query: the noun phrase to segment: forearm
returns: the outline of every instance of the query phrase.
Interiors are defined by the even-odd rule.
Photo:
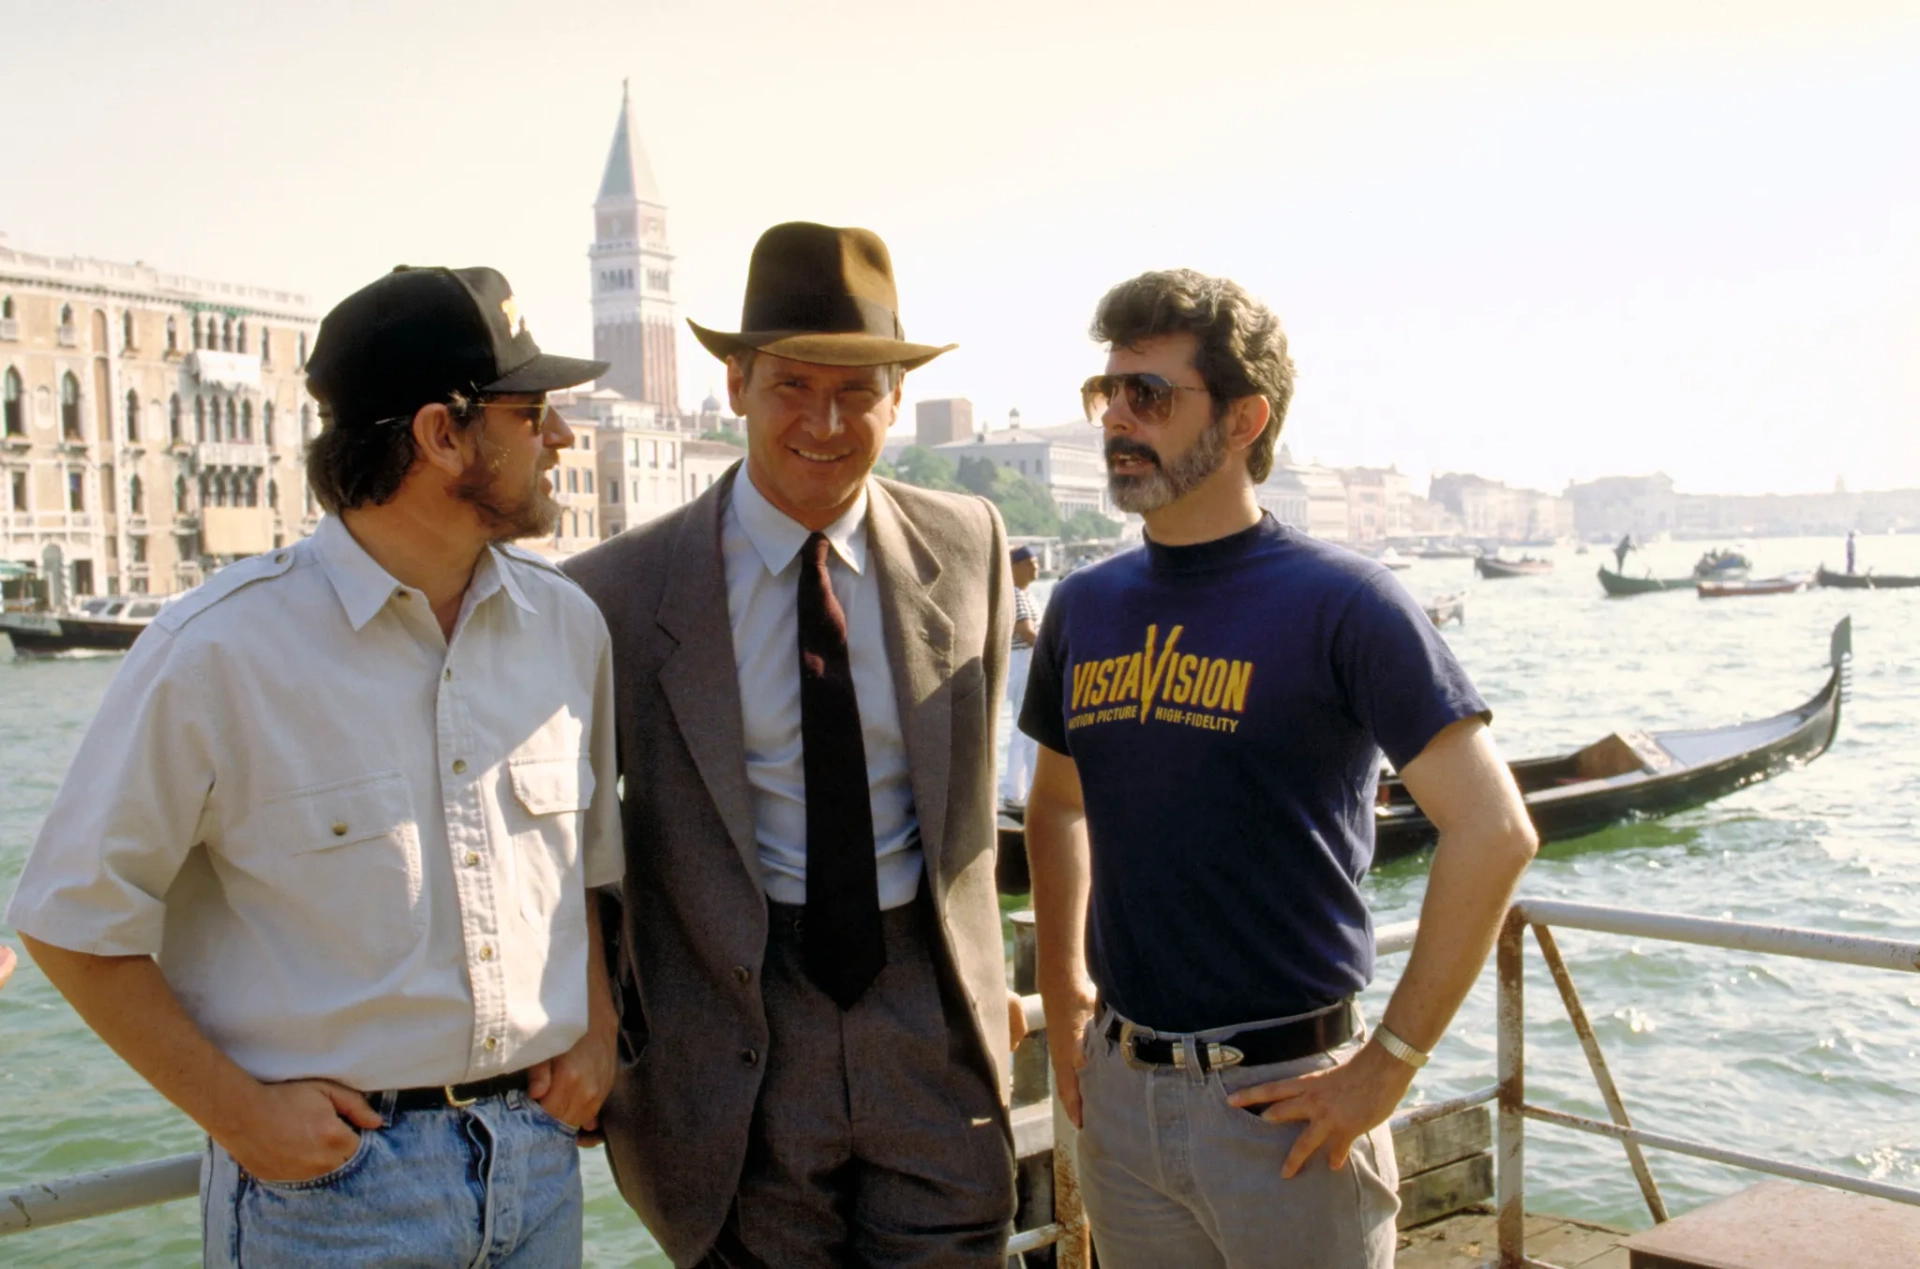
[[[260,1084],[216,1047],[187,1014],[151,956],[102,956],[70,950],[21,936],[38,965],[86,1023],[120,1058],[217,1140],[224,1139],[239,1122]]]
[[[1430,1050],[1440,1039],[1477,978],[1495,942],[1515,888],[1533,853],[1533,837],[1525,827],[1515,826],[1496,833],[1443,835],[1437,847],[1422,906],[1419,932],[1404,973],[1394,991],[1381,1022],[1398,1037],[1423,1050]]]
[[[616,1037],[618,1030],[618,1016],[606,954],[598,896],[591,889],[586,896],[588,1007],[588,1027],[590,1033],[606,1038]]]
[[[1090,887],[1089,847],[1084,818],[1079,809],[1061,805],[1037,791],[1026,812],[1026,835],[1036,928],[1038,984],[1043,997],[1069,1000],[1089,990],[1084,947]]]

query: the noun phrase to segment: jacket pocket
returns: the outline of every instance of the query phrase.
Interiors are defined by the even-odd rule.
[[[278,859],[279,884],[285,888],[295,933],[317,953],[370,979],[385,974],[417,945],[424,928],[420,843],[411,790],[400,772],[383,772],[290,793],[262,806],[262,823]]]
[[[596,785],[593,769],[584,754],[520,755],[508,758],[508,776],[517,808],[513,829],[515,884],[522,914],[530,923],[548,921],[565,897],[567,886],[584,884],[579,876],[581,815],[591,802]]]

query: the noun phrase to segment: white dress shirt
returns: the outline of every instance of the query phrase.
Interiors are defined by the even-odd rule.
[[[593,602],[550,567],[503,548],[482,554],[449,641],[420,591],[401,586],[330,516],[308,540],[231,566],[163,610],[115,674],[28,859],[7,917],[19,930],[53,945],[100,955],[153,954],[190,1015],[221,1050],[262,1081],[323,1076],[366,1091],[462,1082],[521,1069],[571,1048],[587,1028],[585,890],[621,878],[609,633]]]
[[[746,761],[764,889],[773,901],[796,905],[805,904],[807,843],[797,620],[800,551],[811,532],[775,508],[754,486],[744,466],[736,475],[721,529],[730,622],[743,712]],[[860,714],[875,839],[879,905],[887,910],[908,903],[917,895],[923,860],[895,689],[885,644],[878,583],[868,566],[867,493],[863,490],[856,505],[827,528],[830,584],[847,618],[850,667]]]

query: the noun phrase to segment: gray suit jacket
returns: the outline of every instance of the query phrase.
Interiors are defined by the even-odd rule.
[[[720,542],[722,519],[740,464],[692,503],[571,559],[565,568],[599,604],[612,634],[627,862],[620,960],[624,1048],[638,1057],[623,1071],[601,1115],[613,1171],[622,1192],[677,1265],[697,1262],[719,1234],[741,1175],[769,1037],[759,979],[768,930],[745,763],[742,719]],[[876,480],[870,483],[869,537],[940,944],[933,950],[953,999],[970,1005],[973,1058],[1003,1091],[1008,1047],[1004,946],[996,890],[995,728],[1010,646],[1011,583],[1002,521],[987,501]]]

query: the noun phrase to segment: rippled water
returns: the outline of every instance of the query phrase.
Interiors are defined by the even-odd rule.
[[[1401,577],[1419,595],[1466,591],[1468,624],[1445,632],[1496,712],[1496,733],[1511,758],[1580,745],[1616,727],[1708,725],[1774,713],[1809,697],[1824,679],[1828,629],[1846,612],[1854,615],[1855,685],[1833,750],[1810,766],[1693,812],[1545,848],[1523,886],[1532,895],[1906,938],[1920,937],[1920,871],[1912,865],[1920,803],[1920,660],[1909,650],[1920,619],[1920,592],[1815,593],[1705,602],[1688,592],[1605,600],[1592,573],[1606,555],[1588,555],[1558,551],[1559,571],[1542,579],[1478,582],[1467,561],[1422,561]],[[1920,977],[1565,931],[1559,937],[1628,1107],[1643,1126],[1910,1185],[1920,1183]],[[88,1033],[29,963],[0,994],[0,1186],[194,1149],[197,1134]],[[0,894],[10,894],[26,849],[117,658],[0,662]],[[183,1264],[197,1262],[197,1210],[189,1201],[4,1239],[0,1260],[10,1265]],[[1526,1176],[1531,1208],[1641,1225],[1647,1217],[1617,1143],[1530,1124]],[[1549,1106],[1606,1117],[1554,988],[1528,944],[1528,1095]],[[1495,1039],[1489,970],[1414,1090],[1415,1100],[1435,1100],[1492,1082]],[[594,1265],[665,1264],[612,1187],[599,1152],[588,1153],[588,1262]],[[1671,1208],[1683,1210],[1752,1181],[1752,1175],[1653,1151],[1649,1158]],[[1383,868],[1368,883],[1381,922],[1417,916],[1426,862],[1414,859]],[[1761,574],[1841,561],[1838,540],[1761,540],[1749,550]],[[1920,538],[1863,538],[1860,562],[1884,572],[1920,573]],[[1644,561],[1660,576],[1685,573],[1698,546],[1657,546]],[[1403,960],[1391,958],[1367,1003],[1376,1018]]]

